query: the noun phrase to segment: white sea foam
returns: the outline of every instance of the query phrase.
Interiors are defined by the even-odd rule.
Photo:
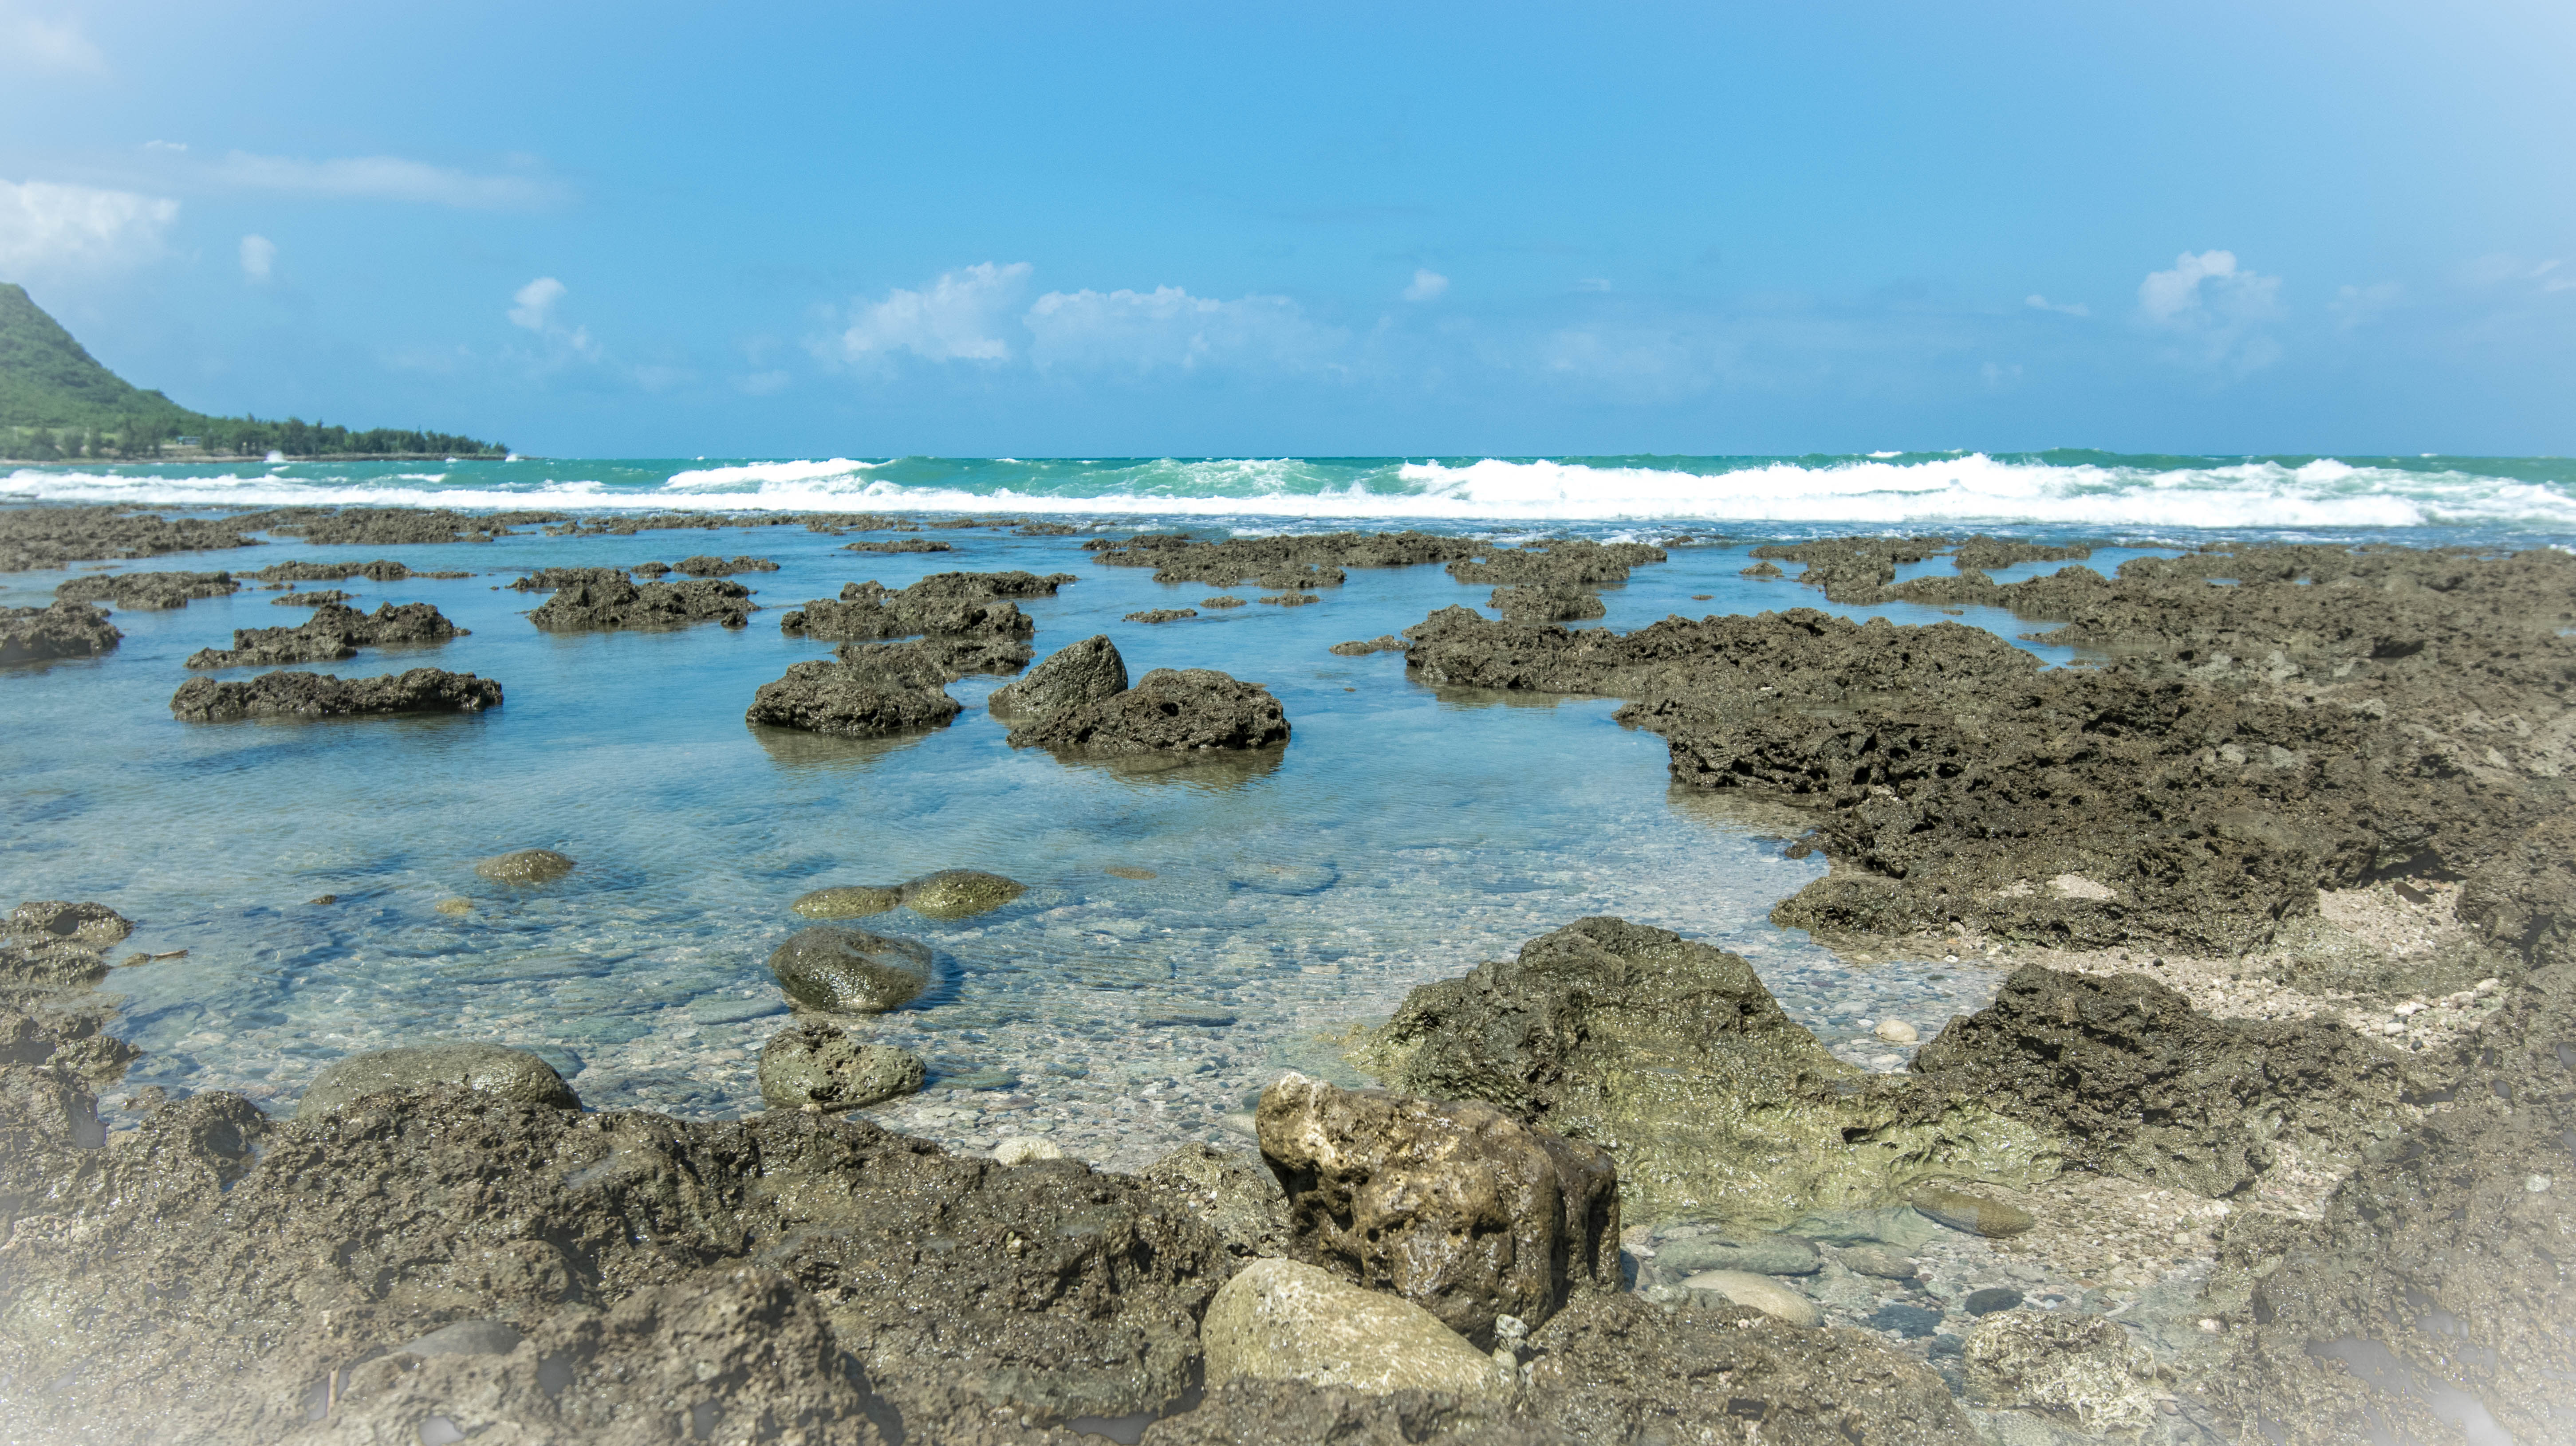
[[[828,460],[769,462],[692,469],[675,473],[662,485],[666,491],[684,493],[750,491],[756,494],[769,487],[826,487],[835,480],[854,479],[864,482],[865,472],[891,464],[838,458]]]

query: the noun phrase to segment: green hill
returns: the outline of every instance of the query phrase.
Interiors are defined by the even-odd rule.
[[[184,453],[261,456],[273,451],[292,457],[368,455],[504,455],[506,447],[458,435],[407,429],[351,429],[291,418],[284,421],[206,416],[176,404],[161,393],[136,388],[100,364],[18,285],[0,283],[0,456],[42,460],[77,457],[143,459],[170,455],[186,439]]]

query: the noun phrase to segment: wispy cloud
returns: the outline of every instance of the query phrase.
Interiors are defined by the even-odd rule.
[[[38,181],[15,183],[0,181],[0,272],[13,275],[50,270],[108,268],[147,259],[161,252],[163,235],[180,210],[178,201],[130,192]]]
[[[1575,283],[1575,290],[1582,293],[1604,294],[1613,290],[1612,282],[1606,278],[1579,278]]]
[[[1444,295],[1450,285],[1450,279],[1446,276],[1427,269],[1417,269],[1410,283],[1402,293],[1403,299],[1410,302],[1424,302],[1435,300]]]
[[[2240,375],[2268,365],[2280,357],[2281,345],[2259,328],[2283,314],[2279,299],[2280,279],[2241,268],[2233,252],[2215,249],[2200,254],[2181,253],[2172,269],[2148,273],[2138,290],[2138,314],[2147,326],[2176,340],[2179,358]]]
[[[2328,303],[2328,311],[2335,317],[2338,330],[2349,331],[2374,321],[2401,303],[2405,294],[2404,286],[2392,281],[2383,281],[2366,286],[2342,286],[2334,300]]]
[[[555,277],[541,275],[515,291],[506,315],[510,323],[555,343],[563,353],[586,360],[597,360],[600,350],[584,326],[566,324],[556,314],[556,306],[568,292],[568,288]]]
[[[264,283],[271,279],[278,248],[274,243],[263,236],[253,234],[242,237],[239,246],[239,262],[244,275],[253,282]]]
[[[1325,362],[1341,334],[1311,322],[1290,298],[1254,294],[1228,301],[1195,296],[1180,287],[1164,286],[1147,293],[1132,290],[1051,292],[1037,299],[1022,320],[1033,336],[1030,359],[1042,368],[1085,366],[1142,373],[1165,367],[1188,370],[1219,365],[1306,369]]]
[[[861,306],[837,340],[837,350],[846,361],[884,363],[904,353],[935,361],[1001,362],[1013,356],[1011,344],[1002,333],[1033,268],[1026,262],[997,265],[989,262],[944,273],[922,289],[892,288],[882,299]]]
[[[82,31],[76,19],[67,16],[45,17],[0,0],[0,70],[98,75],[107,71],[105,56]]]
[[[339,199],[378,200],[473,209],[531,209],[561,200],[563,187],[548,177],[529,174],[478,174],[399,157],[379,156],[312,160],[232,151],[200,172],[205,181],[226,188]]]
[[[2053,303],[2043,295],[2035,293],[2025,297],[2025,304],[2028,308],[2077,317],[2090,317],[2089,307],[2082,303]]]

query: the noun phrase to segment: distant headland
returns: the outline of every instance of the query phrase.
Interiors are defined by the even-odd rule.
[[[182,407],[158,391],[138,389],[97,362],[66,329],[34,302],[21,285],[0,283],[0,460],[51,462],[90,460],[117,462],[280,456],[292,459],[498,457],[508,455],[505,445],[441,432],[392,428],[360,430],[291,418],[283,421],[210,416]]]

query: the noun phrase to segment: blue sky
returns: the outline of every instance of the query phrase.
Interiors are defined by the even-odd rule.
[[[676,7],[655,5],[129,5],[0,0],[0,264],[126,377],[207,410],[465,430],[545,453],[605,455],[1107,455],[1762,453],[1917,448],[2524,453],[2576,452],[2576,6],[2524,4],[1125,6]]]

